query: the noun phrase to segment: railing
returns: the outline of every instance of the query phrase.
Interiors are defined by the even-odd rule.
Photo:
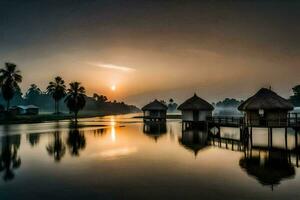
[[[263,119],[265,118],[257,119],[250,119],[244,120],[244,118],[242,117],[220,117],[222,116],[209,117],[207,118],[207,122],[219,125],[238,126],[243,126],[241,125],[250,126],[257,126],[276,127],[300,127],[300,116],[297,115],[297,113],[289,113],[286,118],[280,118],[275,120]]]
[[[219,117],[208,117],[207,120],[210,124],[211,123],[222,125],[242,125],[243,123],[243,118],[241,117],[221,117],[217,116]]]

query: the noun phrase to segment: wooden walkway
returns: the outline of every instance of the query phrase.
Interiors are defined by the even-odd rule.
[[[222,126],[229,127],[270,127],[277,128],[275,127],[282,128],[288,127],[295,128],[300,128],[300,116],[296,113],[289,113],[287,117],[287,118],[280,119],[276,120],[267,120],[263,119],[259,120],[249,120],[245,121],[243,117],[222,117],[218,116],[210,117],[207,118],[207,123],[209,127],[213,127],[214,126],[218,127]]]

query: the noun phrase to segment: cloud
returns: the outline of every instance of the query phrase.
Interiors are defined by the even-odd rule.
[[[95,63],[87,63],[87,64],[98,67],[103,68],[111,69],[116,70],[122,71],[126,72],[135,71],[136,69],[129,67],[117,65],[111,64]]]

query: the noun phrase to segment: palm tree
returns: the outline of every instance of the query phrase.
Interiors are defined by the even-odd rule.
[[[64,96],[65,98],[66,92],[66,87],[64,81],[61,77],[57,76],[54,81],[49,82],[49,84],[47,88],[47,93],[51,95],[55,102],[55,113],[58,114],[59,112],[59,102]]]
[[[5,63],[5,67],[2,69],[0,69],[0,84],[3,96],[3,97],[7,102],[7,110],[9,109],[10,105],[10,101],[13,97],[16,91],[19,90],[20,90],[18,83],[21,83],[22,81],[22,77],[19,70],[15,69],[18,67],[15,64],[11,63]]]
[[[70,82],[70,87],[67,92],[67,96],[65,100],[65,102],[70,111],[74,113],[75,120],[77,123],[77,116],[80,109],[81,111],[84,107],[86,103],[85,96],[85,88],[81,86],[82,85],[78,82],[72,82],[71,84]]]

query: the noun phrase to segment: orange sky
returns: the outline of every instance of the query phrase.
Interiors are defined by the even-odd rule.
[[[24,78],[22,88],[24,92],[32,82],[44,89],[53,76],[60,75],[68,82],[76,80],[82,82],[89,94],[96,92],[106,95],[113,99],[124,100],[130,103],[142,104],[156,98],[168,99],[172,97],[179,102],[190,96],[195,92],[210,101],[220,100],[226,97],[245,98],[261,87],[267,87],[271,85],[274,90],[285,96],[290,95],[292,86],[300,83],[299,35],[300,31],[298,24],[300,4],[292,1],[280,2],[241,1],[234,3],[230,1],[215,2],[175,1],[173,3],[165,1],[134,1],[126,3],[122,1],[91,1],[75,3],[71,5],[63,3],[41,3],[33,1],[25,3],[3,3],[0,9],[2,18],[0,22],[1,62],[11,61],[16,63],[21,70]],[[111,85],[116,85],[116,92],[111,91]],[[14,8],[15,12],[6,12]]]

